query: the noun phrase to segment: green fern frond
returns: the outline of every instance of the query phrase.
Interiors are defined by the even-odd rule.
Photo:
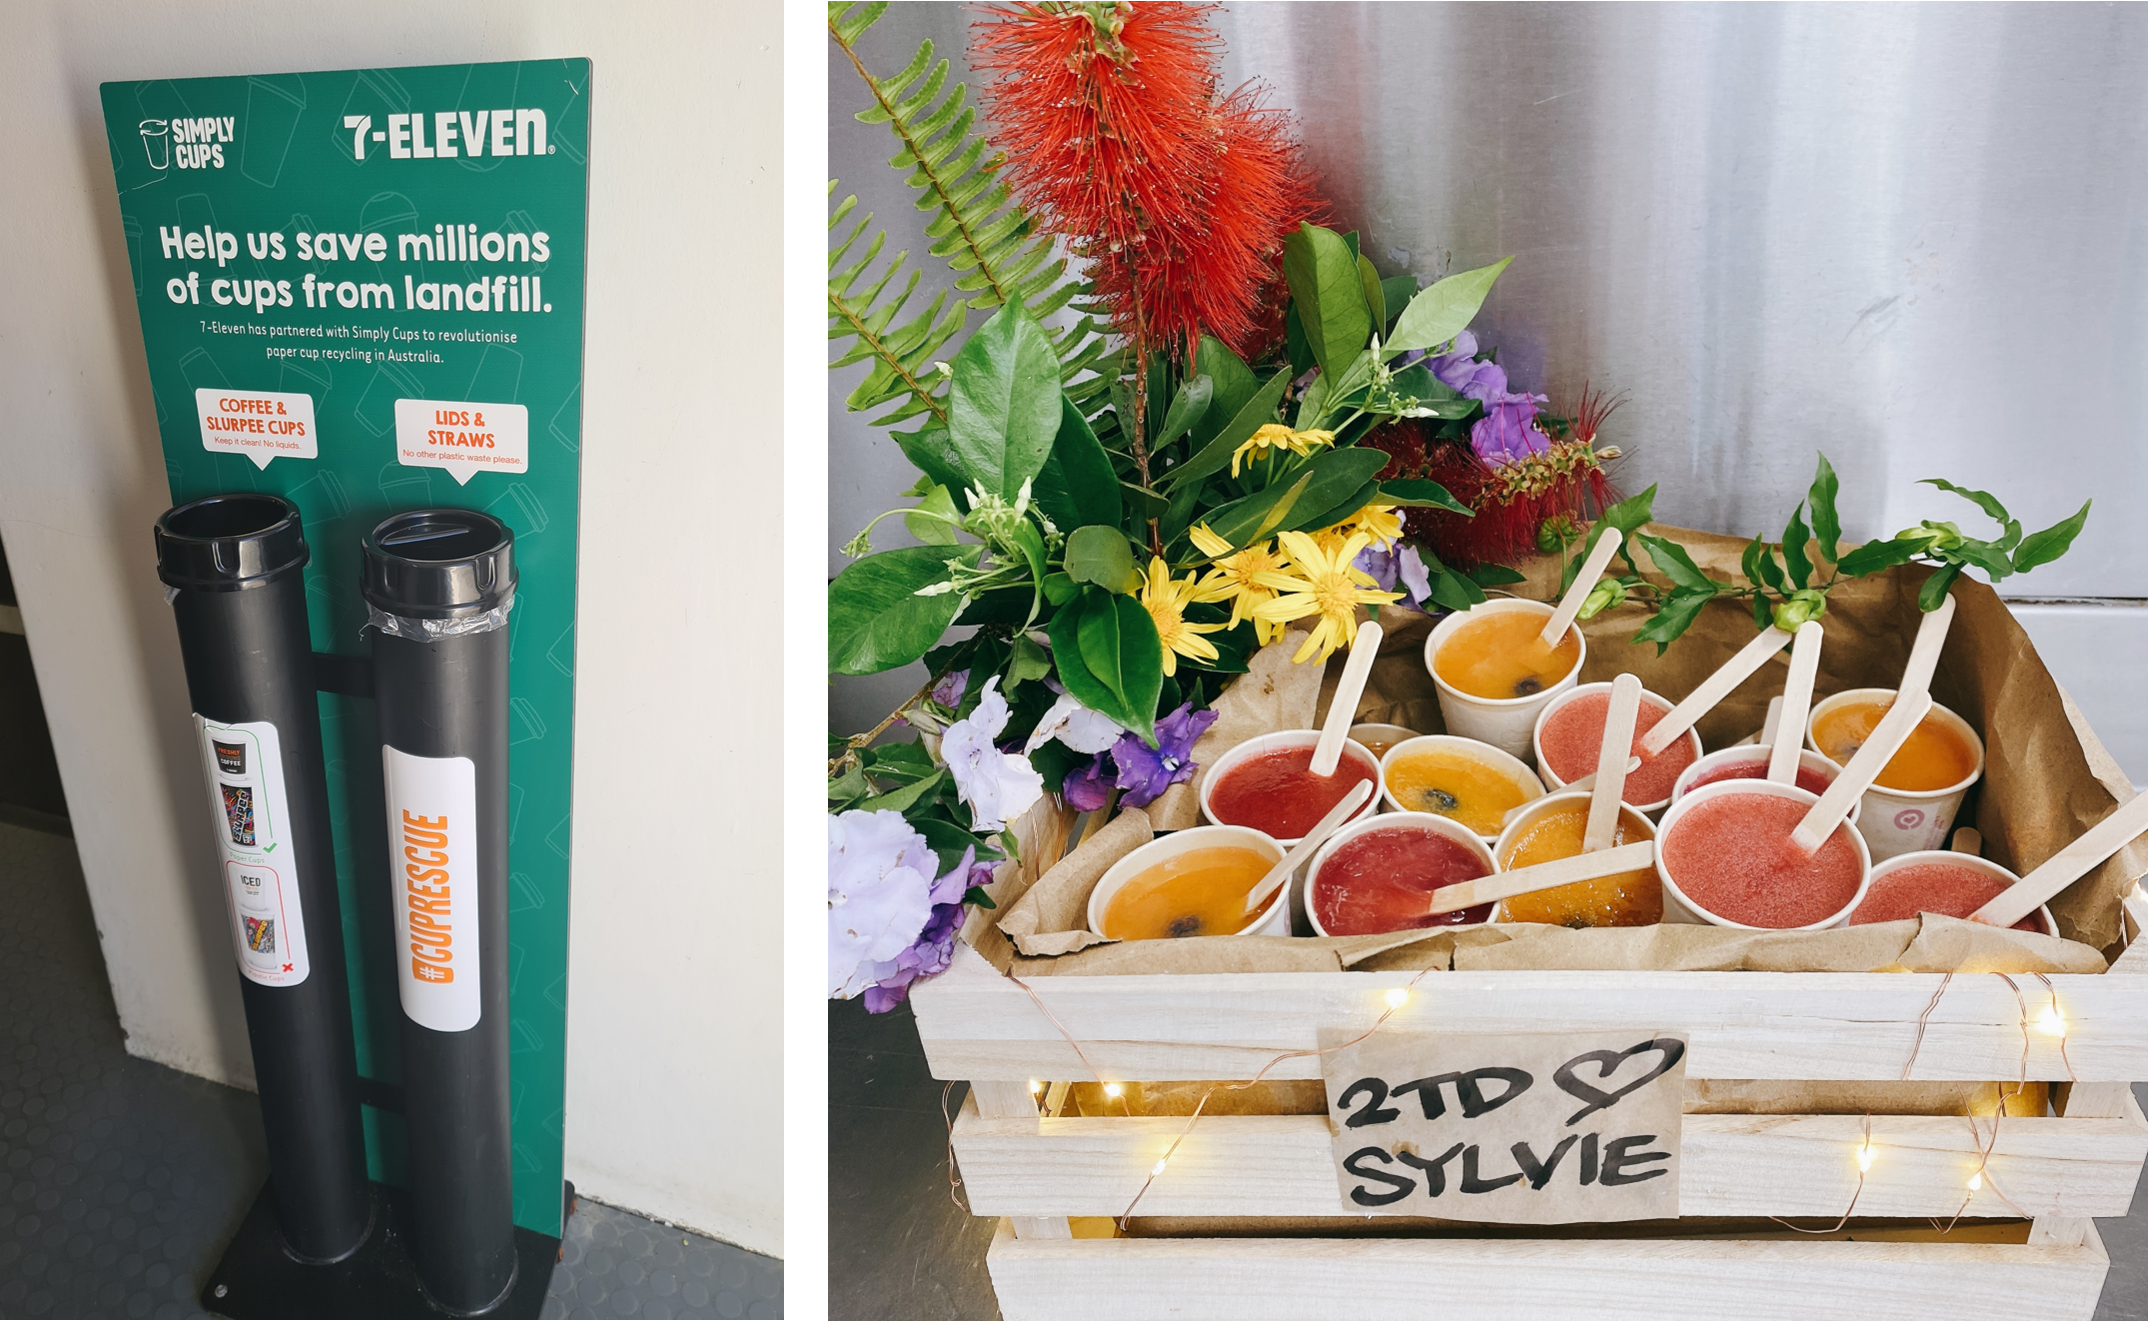
[[[887,237],[869,212],[856,219],[830,249],[828,291],[831,341],[855,341],[829,365],[833,369],[871,360],[873,368],[845,401],[851,411],[865,411],[893,403],[897,406],[873,422],[884,426],[926,413],[941,425],[946,425],[945,378],[933,365],[967,323],[968,304],[942,290],[920,311],[898,323],[916,291],[923,272],[908,263],[908,251],[899,251],[883,265],[879,260]],[[831,236],[853,215],[858,200],[851,194],[833,208],[829,224]]]

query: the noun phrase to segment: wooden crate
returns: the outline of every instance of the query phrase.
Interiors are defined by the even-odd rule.
[[[1246,1237],[1245,1218],[1343,1217],[1325,1115],[1210,1115],[1199,1122],[1139,1204],[1142,1218],[1233,1218],[1230,1236],[1077,1237],[1068,1219],[1122,1214],[1185,1119],[1058,1117],[1059,1085],[1034,1095],[1031,1082],[1152,1081],[1248,1079],[1281,1052],[1312,1050],[1320,1026],[1370,1025],[1411,972],[1039,977],[1027,981],[1052,1015],[966,944],[952,968],[913,991],[916,1020],[934,1077],[970,1081],[953,1140],[972,1212],[1003,1218],[987,1261],[1006,1321],[1293,1321],[1417,1319],[1433,1311],[1481,1319],[1554,1315],[1641,1317],[2091,1317],[2109,1264],[2090,1217],[2125,1215],[2148,1152],[2148,1128],[2128,1084],[2148,1076],[2148,948],[2129,949],[2105,975],[2052,975],[2067,1038],[2031,1031],[2027,1077],[2056,1082],[2054,1115],[2004,1119],[1983,1192],[1965,1188],[1978,1165],[1963,1117],[1872,1116],[1875,1161],[1856,1207],[1858,1217],[1950,1217],[1972,1200],[1951,1241],[1853,1241],[1723,1230],[1720,1218],[1840,1217],[1856,1187],[1861,1115],[1688,1115],[1684,1126],[1678,1236],[1646,1238],[1601,1225],[1585,1236],[1390,1230],[1362,1215],[1352,1235]],[[1391,1025],[1489,1033],[1679,1028],[1689,1035],[1688,1076],[1695,1079],[1898,1081],[1940,975],[1501,971],[1425,975]],[[1930,1013],[1911,1079],[2011,1082],[2021,1073],[2021,1004],[1997,976],[1957,975]],[[1067,824],[1023,821],[1028,869],[1058,857]],[[1271,1079],[1318,1079],[1319,1060],[1300,1056],[1268,1072]],[[2127,902],[2129,936],[2148,922],[2148,904]],[[2025,1235],[1993,1185],[2033,1218]],[[1082,1041],[1086,1067],[1060,1029]]]

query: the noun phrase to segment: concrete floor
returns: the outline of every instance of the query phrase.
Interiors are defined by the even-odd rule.
[[[993,1221],[968,1216],[952,1204],[947,1188],[944,1124],[939,1109],[943,1085],[929,1076],[909,1007],[873,1017],[856,1001],[830,1004],[830,1321],[995,1321],[1000,1316],[983,1262],[994,1228]],[[2131,1216],[2096,1222],[2111,1261],[2096,1321],[2148,1321],[2148,1199],[2137,1189]],[[958,1083],[949,1102],[950,1113],[959,1105],[965,1090]],[[2148,1106],[2148,1082],[2136,1085],[2135,1094]]]
[[[266,1177],[267,1167],[256,1097],[127,1055],[71,838],[0,821],[0,1196],[0,1317],[199,1317],[198,1291]],[[570,1218],[542,1314],[548,1317],[776,1317],[782,1315],[782,1263],[584,1198]]]

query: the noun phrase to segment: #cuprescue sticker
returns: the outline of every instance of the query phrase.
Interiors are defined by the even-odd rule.
[[[242,974],[259,984],[283,987],[303,982],[310,971],[294,849],[290,845],[288,809],[277,731],[272,722],[221,724],[194,716],[208,776],[237,959]]]
[[[383,744],[388,833],[393,874],[398,973],[402,1008],[411,1021],[436,1031],[457,1032],[476,1026],[481,1014],[477,828],[474,761],[466,757],[440,758],[415,756]]]

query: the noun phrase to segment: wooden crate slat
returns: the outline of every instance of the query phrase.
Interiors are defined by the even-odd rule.
[[[1409,982],[1408,972],[1037,977],[1028,982],[1060,1022],[1056,1028],[1025,992],[959,943],[953,967],[913,992],[919,1031],[934,1076],[945,1079],[1086,1079],[1091,1075],[1059,1028],[1079,1039],[1089,1064],[1108,1079],[1157,1081],[1248,1078],[1280,1052],[1312,1049],[1320,1026],[1371,1025],[1386,989]],[[1917,1022],[1942,980],[1938,975],[1902,974],[1503,971],[1429,973],[1390,1025],[1487,1033],[1680,1029],[1689,1035],[1688,1075],[1695,1078],[1894,1080],[1909,1060]],[[2019,1000],[1999,977],[1956,975],[1931,1014],[1912,1079],[1983,1081],[2018,1077],[2024,1048]],[[2148,1079],[2148,993],[2131,977],[2053,975],[2066,1024],[2072,1077],[2091,1082]],[[2030,1029],[2028,1078],[2066,1081],[2070,1069],[2055,1037]],[[1318,1059],[1302,1055],[1267,1072],[1270,1079],[1318,1078]],[[2033,1017],[2044,1005],[2041,982],[2017,975]]]
[[[1186,1128],[1185,1118],[987,1118],[966,1104],[954,1130],[957,1155],[972,1210],[983,1215],[1115,1216],[1124,1212],[1153,1164]],[[1857,1180],[1853,1152],[1863,1133],[1862,1117],[1696,1114],[1685,1118],[1680,1214],[1687,1217],[1839,1216],[1848,1205]],[[1344,1216],[1363,1213],[1342,1201],[1334,1172],[1326,1116],[1215,1116],[1202,1118],[1142,1199],[1139,1214],[1155,1216]],[[2148,1148],[2148,1128],[2137,1112],[2119,1119],[2007,1118],[1989,1167],[1991,1186],[1973,1196],[1969,1215],[2017,1215],[1991,1189],[2001,1189],[2026,1215],[2119,1216],[2127,1214]],[[1875,1163],[1856,1206],[1859,1216],[1952,1216],[1960,1207],[1976,1164],[1967,1120],[1946,1117],[1874,1116]]]
[[[2079,1247],[1984,1244],[1687,1240],[1200,1239],[1020,1240],[1003,1221],[986,1259],[1005,1321],[1303,1321],[1337,1316],[1359,1321],[1419,1321],[1428,1316],[1461,1316],[1476,1321],[1531,1321],[1548,1315],[1695,1321],[1811,1321],[1813,1317],[1854,1316],[1863,1321],[2018,1321],[2092,1318],[2109,1262],[2092,1224]]]

